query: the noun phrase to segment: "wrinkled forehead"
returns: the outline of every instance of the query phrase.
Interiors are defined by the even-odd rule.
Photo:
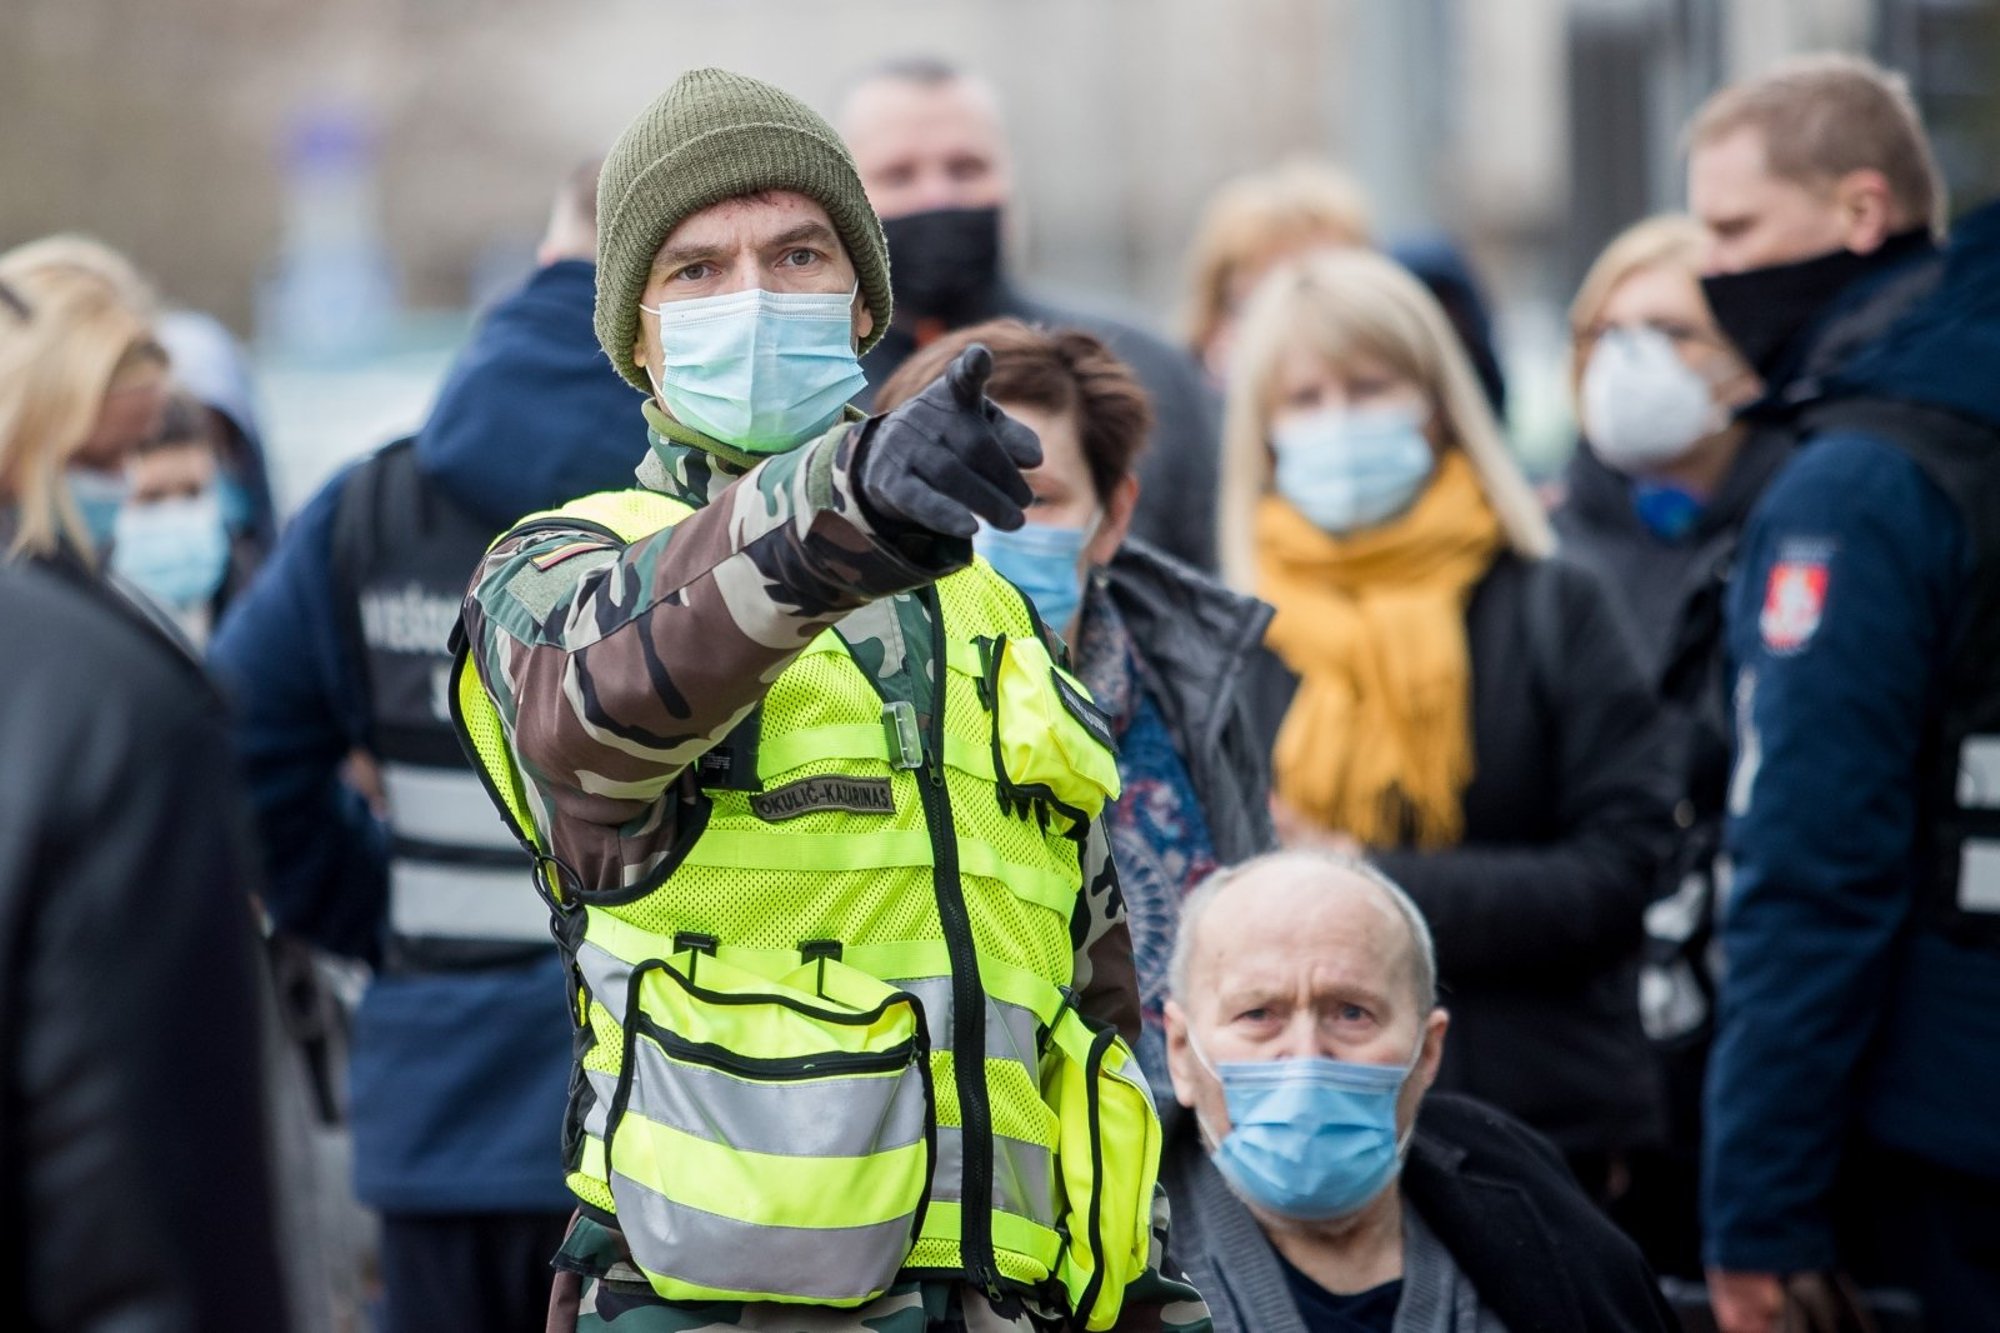
[[[818,244],[828,246],[845,258],[848,253],[826,209],[816,200],[794,191],[770,190],[723,200],[688,215],[669,233],[655,253],[653,266],[656,270],[690,254],[719,255],[745,250],[771,250],[790,244]]]
[[[1198,993],[1210,993],[1251,984],[1303,989],[1333,978],[1399,995],[1414,981],[1416,944],[1405,918],[1378,884],[1356,872],[1325,865],[1276,865],[1224,885],[1196,922],[1183,922],[1183,928],[1198,930],[1190,961],[1190,986]]]

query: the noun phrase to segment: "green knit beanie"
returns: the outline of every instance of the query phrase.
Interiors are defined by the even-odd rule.
[[[654,256],[672,230],[687,217],[724,200],[769,190],[789,190],[812,198],[826,210],[853,264],[875,325],[861,346],[864,352],[886,333],[892,311],[886,239],[847,149],[829,125],[805,104],[771,85],[720,69],[704,68],[685,73],[622,133],[605,160],[600,177],[595,326],[602,347],[622,376],[641,390],[650,391],[644,371],[632,363],[641,301]]]

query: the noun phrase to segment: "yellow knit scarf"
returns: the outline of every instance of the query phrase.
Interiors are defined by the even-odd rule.
[[[1464,617],[1471,590],[1492,564],[1503,533],[1468,459],[1455,449],[1445,454],[1430,485],[1410,510],[1393,522],[1346,537],[1329,536],[1281,498],[1265,498],[1256,515],[1259,594],[1278,608],[1267,640],[1302,681],[1278,737],[1274,758],[1277,794],[1296,811],[1328,829],[1347,832],[1368,847],[1454,845],[1463,835],[1462,795],[1474,772],[1470,725],[1470,669]]]

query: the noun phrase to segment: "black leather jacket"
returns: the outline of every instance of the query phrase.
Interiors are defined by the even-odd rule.
[[[0,567],[0,901],[0,1236],[0,1327],[29,1330],[284,1330],[287,1326],[275,1247],[261,1086],[247,833],[218,702],[194,663],[146,626],[125,602],[78,565],[17,560]]]

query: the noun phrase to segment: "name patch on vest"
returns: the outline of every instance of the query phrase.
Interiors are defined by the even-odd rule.
[[[1053,674],[1052,679],[1062,704],[1075,720],[1105,749],[1115,754],[1118,747],[1107,715],[1059,674]]]
[[[752,812],[767,822],[778,822],[818,811],[838,811],[875,814],[892,814],[895,810],[891,780],[886,778],[853,778],[828,775],[804,779],[749,797]]]

